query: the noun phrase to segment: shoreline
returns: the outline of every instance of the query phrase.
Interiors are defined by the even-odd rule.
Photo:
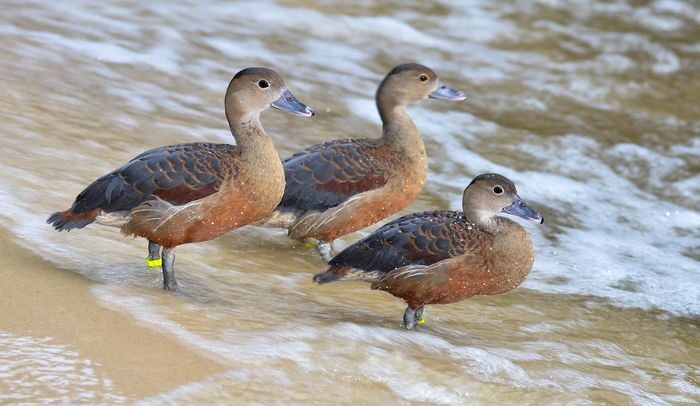
[[[91,287],[97,283],[75,272],[59,268],[16,244],[7,229],[0,228],[0,268],[4,270],[0,282],[0,331],[19,336],[30,336],[40,338],[51,337],[51,343],[67,346],[92,362],[95,369],[110,379],[114,389],[128,400],[134,400],[155,395],[195,381],[199,381],[226,370],[225,366],[183,344],[173,337],[145,326],[130,316],[103,306],[91,292]]]

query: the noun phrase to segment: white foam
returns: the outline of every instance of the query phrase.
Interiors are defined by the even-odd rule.
[[[543,239],[539,227],[526,226],[536,237],[537,256],[535,268],[524,286],[550,292],[589,294],[604,296],[627,306],[658,307],[679,314],[697,314],[700,310],[700,287],[694,281],[698,262],[685,254],[694,247],[693,234],[700,225],[700,212],[660,200],[624,178],[625,173],[617,173],[594,156],[627,151],[624,158],[632,160],[631,150],[654,162],[652,179],[663,177],[664,167],[673,168],[682,163],[678,158],[652,154],[647,149],[622,145],[607,150],[591,139],[578,136],[549,138],[547,145],[524,146],[525,151],[540,157],[551,172],[519,172],[488,161],[476,154],[463,150],[453,138],[441,138],[446,152],[452,156],[451,162],[464,162],[461,171],[458,166],[444,165],[445,175],[432,175],[436,181],[460,190],[471,175],[491,171],[502,173],[515,181],[522,196],[536,208],[541,204],[557,207],[576,219],[580,226],[576,228],[567,227],[556,233],[556,241]],[[547,281],[558,276],[569,278],[568,283],[550,285]],[[621,287],[629,283],[636,286],[635,291],[628,291]],[[457,197],[451,206],[458,208],[460,204]],[[461,172],[464,176],[455,176],[454,170]],[[688,182],[694,184],[695,177]]]

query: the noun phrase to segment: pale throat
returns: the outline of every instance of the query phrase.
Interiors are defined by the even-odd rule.
[[[498,221],[497,218],[497,214],[489,210],[484,210],[472,209],[470,210],[465,210],[465,215],[468,221],[481,227],[489,231],[499,231],[496,229]]]

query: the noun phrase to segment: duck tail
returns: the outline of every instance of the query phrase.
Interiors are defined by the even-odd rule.
[[[340,266],[332,265],[324,272],[314,275],[313,281],[320,284],[323,284],[339,280],[350,280],[372,282],[379,280],[384,273],[380,271],[367,271],[346,266]]]
[[[115,199],[123,194],[123,180],[113,173],[101,177],[93,182],[80,193],[75,199],[70,209],[60,212],[53,213],[46,222],[59,231],[82,228],[94,222],[103,209],[110,211],[119,210],[119,207],[113,207],[113,203]]]
[[[47,223],[53,226],[58,231],[69,231],[72,229],[80,229],[94,222],[101,209],[99,208],[88,211],[77,213],[70,209],[65,211],[53,213],[47,220]]]
[[[332,266],[324,272],[320,273],[314,275],[313,281],[319,284],[323,284],[335,281],[342,278],[342,277],[351,267],[339,266]]]

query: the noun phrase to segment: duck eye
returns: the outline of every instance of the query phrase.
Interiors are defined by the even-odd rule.
[[[258,85],[259,87],[264,89],[269,87],[269,83],[265,80],[260,80],[258,83]]]
[[[422,74],[419,76],[419,80],[423,82],[427,81],[429,79],[428,75],[424,74]]]
[[[503,192],[504,191],[502,187],[498,185],[497,185],[495,186],[494,186],[493,190],[495,194],[502,194]]]

